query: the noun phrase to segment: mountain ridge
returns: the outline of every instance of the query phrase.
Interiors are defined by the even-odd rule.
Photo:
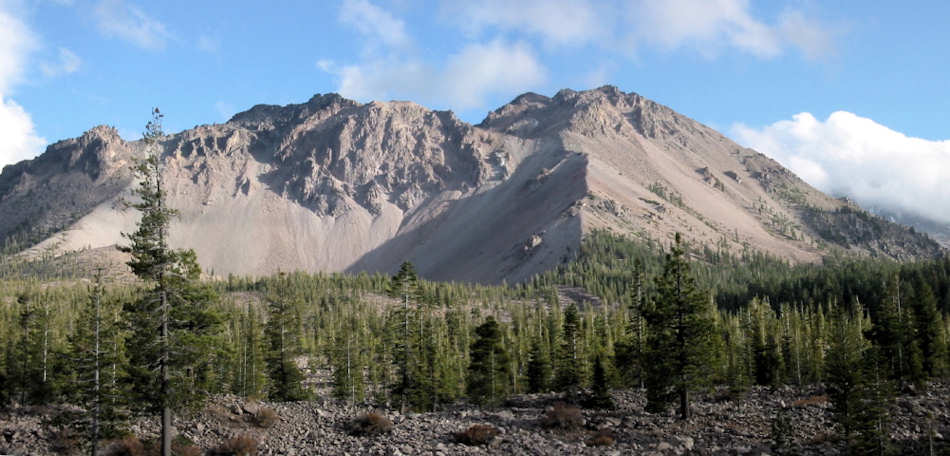
[[[602,228],[645,239],[666,240],[675,230],[698,242],[738,251],[750,247],[797,262],[816,261],[835,250],[904,260],[944,254],[933,240],[872,215],[852,204],[820,193],[773,160],[738,145],[712,129],[640,95],[606,86],[586,91],[562,90],[552,97],[526,92],[490,113],[477,126],[461,121],[450,111],[436,111],[405,101],[359,103],[334,94],[317,94],[305,103],[282,106],[258,105],[237,114],[224,124],[204,125],[167,136],[161,146],[170,204],[182,212],[170,235],[175,246],[195,248],[204,267],[217,273],[264,274],[279,270],[391,272],[402,260],[412,260],[427,278],[491,283],[522,280],[573,257],[585,232]],[[11,215],[0,223],[0,245],[63,250],[104,247],[122,241],[118,233],[134,227],[135,215],[119,211],[114,202],[128,195],[132,180],[128,168],[142,143],[123,141],[113,129],[99,126],[77,138],[58,142],[36,159],[5,167],[0,175],[0,212]]]

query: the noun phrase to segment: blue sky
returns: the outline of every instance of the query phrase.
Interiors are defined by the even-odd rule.
[[[357,100],[408,99],[436,109],[452,109],[468,122],[477,123],[490,111],[527,90],[551,95],[561,88],[586,89],[609,83],[660,102],[778,159],[821,189],[900,206],[927,199],[913,210],[930,212],[934,199],[950,210],[950,192],[942,191],[942,176],[950,175],[950,107],[950,6],[949,2],[678,0],[481,0],[477,2],[396,0],[330,0],[318,2],[223,2],[104,0],[0,0],[0,166],[34,156],[55,140],[76,136],[98,124],[115,125],[126,138],[138,137],[153,105],[166,113],[166,130],[177,131],[199,124],[218,122],[257,103],[282,104],[303,102],[315,93],[338,92]],[[890,176],[893,167],[909,164],[907,176]]]

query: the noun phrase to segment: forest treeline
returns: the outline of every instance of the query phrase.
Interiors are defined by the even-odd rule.
[[[920,385],[948,374],[950,259],[904,264],[871,260],[840,260],[817,266],[792,266],[757,254],[751,259],[700,251],[678,257],[691,281],[684,313],[699,322],[690,346],[701,350],[685,354],[681,364],[671,359],[676,335],[668,332],[672,316],[657,315],[673,308],[669,282],[678,273],[669,269],[674,256],[660,247],[597,231],[587,238],[576,260],[522,284],[499,286],[424,281],[406,263],[396,276],[295,273],[195,283],[191,294],[202,304],[201,313],[183,311],[178,324],[187,333],[196,315],[215,330],[180,343],[189,352],[177,354],[176,408],[197,407],[206,395],[224,393],[279,401],[310,399],[316,390],[307,378],[330,378],[333,395],[354,403],[424,411],[461,400],[489,406],[501,404],[510,394],[556,391],[594,401],[593,390],[623,387],[646,387],[664,378],[679,378],[685,384],[657,387],[657,411],[679,401],[679,392],[723,384],[737,394],[752,385],[850,384],[852,397],[862,391],[868,379],[883,379],[880,387],[890,391],[903,385]],[[52,283],[9,278],[0,282],[0,400],[4,404],[91,404],[93,362],[89,359],[93,324],[99,322],[99,365],[102,438],[117,435],[131,414],[155,412],[153,403],[142,399],[142,384],[157,388],[148,363],[136,356],[146,344],[135,330],[142,322],[133,305],[152,295],[147,287],[124,283],[99,284],[95,279]],[[600,299],[570,304],[558,297],[559,286],[582,287]],[[685,369],[689,375],[677,375],[670,369]],[[88,420],[73,417],[67,421],[88,424]]]

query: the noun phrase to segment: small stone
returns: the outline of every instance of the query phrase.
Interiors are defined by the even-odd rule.
[[[692,451],[695,444],[694,440],[692,437],[686,436],[684,437],[677,437],[683,447],[688,451]]]
[[[503,410],[495,414],[500,418],[509,421],[514,419],[514,413],[509,410]]]
[[[664,451],[671,450],[673,447],[670,443],[666,442],[662,442],[657,445],[656,449],[660,451]]]
[[[255,402],[251,402],[243,404],[243,412],[252,415],[256,415],[260,410],[260,405]]]

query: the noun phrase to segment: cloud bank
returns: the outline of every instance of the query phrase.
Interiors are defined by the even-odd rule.
[[[807,17],[799,10],[786,10],[771,24],[753,14],[748,0],[638,0],[626,12],[627,19],[632,28],[631,37],[634,43],[648,43],[667,50],[690,48],[709,58],[717,57],[724,49],[730,48],[764,59],[780,56],[788,49],[796,49],[809,59],[817,59],[833,52],[833,35],[827,26]]]
[[[465,31],[472,34],[498,32],[521,33],[540,37],[548,46],[578,46],[590,44],[600,48],[634,54],[641,48],[648,47],[668,51],[685,49],[695,51],[708,58],[714,58],[726,50],[734,50],[764,59],[774,58],[795,49],[808,59],[817,59],[834,53],[834,34],[831,28],[797,9],[787,9],[770,21],[755,15],[748,0],[635,0],[623,3],[582,0],[484,0],[477,2],[443,2],[443,15],[451,18]]]
[[[411,45],[411,40],[405,30],[405,23],[385,10],[371,3],[367,0],[345,0],[341,7],[339,18],[341,22],[354,28],[364,35],[374,40],[379,40],[385,46],[399,48]]]
[[[40,153],[47,141],[37,135],[31,117],[22,107],[9,97],[11,89],[22,80],[28,54],[38,46],[37,41],[29,29],[0,3],[0,167],[33,157]]]
[[[755,128],[740,124],[733,126],[732,135],[740,143],[757,150],[777,160],[815,187],[829,193],[849,196],[864,206],[884,208],[904,213],[908,212],[950,224],[950,191],[947,186],[950,169],[950,140],[936,141],[910,137],[866,118],[844,111],[833,112],[825,121],[818,120],[811,113],[800,113],[787,120],[780,121],[761,128]]]
[[[341,7],[338,20],[364,37],[362,62],[341,64],[325,59],[316,61],[317,68],[335,76],[338,81],[337,91],[343,96],[363,101],[376,100],[409,99],[431,105],[448,107],[458,110],[481,107],[487,97],[493,94],[518,92],[545,81],[546,70],[530,46],[522,41],[511,41],[498,38],[485,42],[470,42],[438,63],[421,57],[402,20],[367,0],[345,0]]]
[[[402,19],[369,0],[344,0],[337,15],[339,23],[357,32],[364,47],[355,62],[338,62],[322,59],[315,62],[318,68],[335,76],[341,95],[360,100],[403,98],[461,110],[485,107],[487,98],[492,95],[513,95],[530,90],[540,90],[538,85],[547,81],[547,70],[535,50],[535,43],[547,54],[563,49],[595,49],[615,55],[635,55],[638,49],[648,47],[667,51],[688,50],[712,59],[729,49],[764,59],[778,57],[793,49],[812,60],[833,52],[833,35],[826,26],[795,9],[787,9],[770,21],[757,17],[747,0],[633,0],[625,3],[589,0],[484,0],[477,2],[442,1],[439,15],[444,24],[461,31],[464,40],[457,51],[443,60],[426,57]],[[601,62],[581,76],[584,81],[608,82],[616,62]]]
[[[502,40],[496,40],[485,44],[477,43],[469,45],[447,58],[443,64],[437,66],[415,58],[402,59],[397,57],[382,58],[351,65],[338,66],[332,62],[324,60],[316,62],[319,68],[337,76],[339,80],[339,93],[346,97],[364,101],[405,98],[431,105],[448,105],[455,109],[479,108],[489,94],[516,92],[543,82],[546,76],[546,70],[528,46],[523,43],[509,43]]]

